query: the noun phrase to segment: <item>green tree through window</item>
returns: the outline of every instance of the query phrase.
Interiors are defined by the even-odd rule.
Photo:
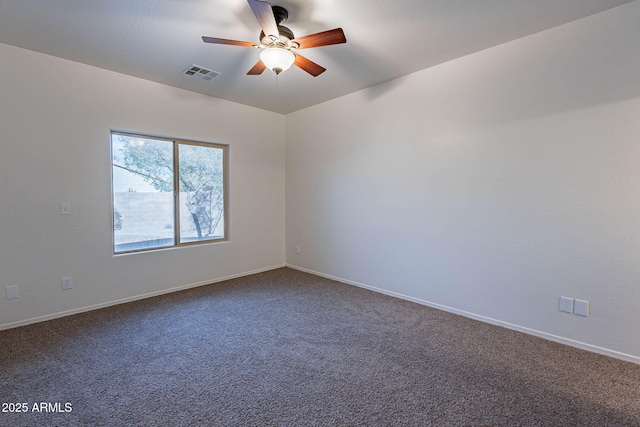
[[[181,221],[181,237],[182,241],[197,239],[201,240],[208,237],[215,236],[224,213],[224,188],[223,151],[219,149],[213,149],[209,147],[189,145],[179,145],[179,177],[180,195],[184,195],[190,216],[190,222],[194,227],[184,227],[184,221]],[[196,236],[190,235],[191,228],[195,228]]]

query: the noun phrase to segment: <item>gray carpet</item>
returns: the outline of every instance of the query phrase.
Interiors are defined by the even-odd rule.
[[[28,403],[27,413],[0,413],[1,426],[359,426],[529,426],[640,426],[640,365],[613,359],[300,272],[284,268],[234,280],[0,332],[0,401]],[[43,412],[33,411],[33,404],[50,403]]]

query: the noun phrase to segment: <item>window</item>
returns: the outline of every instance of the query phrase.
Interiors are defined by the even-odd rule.
[[[133,252],[168,247],[227,240],[227,181],[228,145],[196,142],[116,132],[111,132],[114,253]]]

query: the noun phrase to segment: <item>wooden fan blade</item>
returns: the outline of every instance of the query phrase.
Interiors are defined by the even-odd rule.
[[[274,36],[278,41],[280,37],[278,28],[271,5],[269,3],[259,0],[247,0],[263,31],[266,36]]]
[[[295,60],[294,65],[295,65],[307,72],[313,76],[316,77],[327,70],[319,65],[300,55],[296,53],[295,56]]]
[[[299,43],[299,49],[311,48],[315,47],[346,43],[346,38],[342,29],[340,28],[337,28],[330,30],[305,36],[292,40],[294,42]]]
[[[259,75],[263,73],[266,69],[266,67],[264,63],[260,60],[254,65],[254,67],[246,74],[249,75]]]
[[[245,47],[258,47],[256,44],[248,42],[233,40],[218,38],[203,36],[202,38],[204,42],[209,43],[228,45],[240,46]]]

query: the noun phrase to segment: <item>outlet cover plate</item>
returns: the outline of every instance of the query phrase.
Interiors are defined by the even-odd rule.
[[[19,297],[19,289],[18,285],[13,285],[9,286],[6,286],[6,298],[7,300],[16,299]]]
[[[73,282],[71,277],[66,277],[62,278],[62,289],[65,290],[72,289],[73,287]]]
[[[572,313],[573,313],[574,303],[574,302],[573,298],[565,297],[560,297],[559,309],[561,312]]]
[[[63,215],[70,215],[71,213],[71,203],[69,202],[62,202],[60,205],[60,214]]]
[[[576,299],[574,303],[574,314],[577,315],[587,317],[589,316],[589,301],[582,300]]]

